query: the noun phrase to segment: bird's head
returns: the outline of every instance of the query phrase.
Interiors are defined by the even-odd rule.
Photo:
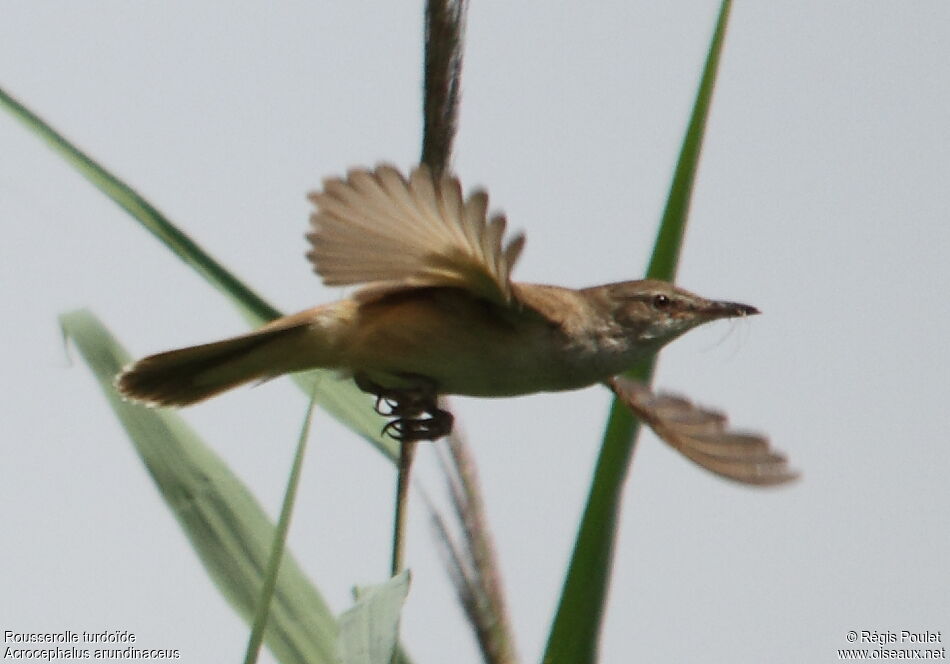
[[[601,309],[622,329],[623,336],[638,345],[658,349],[693,328],[705,323],[719,319],[742,317],[760,313],[755,307],[739,303],[706,299],[669,283],[657,280],[637,280],[604,285],[587,290],[599,304]]]

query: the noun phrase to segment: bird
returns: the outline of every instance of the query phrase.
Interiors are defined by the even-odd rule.
[[[503,213],[489,214],[489,197],[483,188],[464,195],[459,179],[451,174],[434,175],[427,165],[418,165],[406,177],[393,165],[382,164],[372,168],[353,168],[344,177],[325,178],[321,189],[307,196],[315,206],[310,218],[308,259],[326,286],[357,286],[349,297],[277,319],[252,332],[227,339],[155,354],[132,363],[117,376],[116,387],[125,398],[154,406],[188,406],[247,383],[314,368],[335,370],[375,397],[377,411],[391,418],[383,432],[399,440],[436,440],[452,431],[453,416],[439,405],[441,396],[503,397],[578,389],[612,380],[691,329],[713,321],[759,314],[755,306],[706,298],[656,279],[631,280],[578,289],[513,281],[511,275],[526,242],[523,232],[506,238],[507,219]]]

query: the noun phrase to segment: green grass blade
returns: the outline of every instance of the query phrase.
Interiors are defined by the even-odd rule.
[[[622,496],[622,488],[628,472],[639,426],[625,406],[614,398],[609,414],[600,454],[563,589],[543,660],[547,664],[579,664],[597,661],[598,643],[609,584],[618,517]],[[731,0],[723,0],[695,102],[680,153],[671,187],[647,273],[648,277],[672,281],[675,274],[685,229],[706,124],[731,5]],[[636,367],[631,376],[645,382],[650,382],[655,364],[655,359]]]
[[[251,323],[258,325],[278,317],[282,314],[213,258],[140,194],[76,147],[38,116],[0,88],[0,106],[4,107],[98,188],[128,213],[209,283],[225,294]],[[334,417],[368,440],[390,459],[396,459],[397,447],[394,442],[379,435],[385,422],[369,406],[368,397],[359,391],[351,381],[338,379],[331,371],[316,371],[299,377],[298,382],[309,395],[316,389],[318,404]]]
[[[272,601],[284,552],[303,462],[305,456],[315,402],[312,395],[299,438],[296,451],[275,534],[267,564],[263,588],[260,595],[245,657],[244,664],[256,664],[268,621]]]
[[[260,323],[280,316],[279,312],[227,270],[166,218],[163,214],[131,187],[112,174],[81,151],[34,113],[0,88],[0,104],[43,140],[90,182],[131,215],[181,259],[201,274],[205,279],[231,298],[246,316]]]
[[[410,575],[408,570],[404,570],[382,584],[360,588],[355,605],[341,615],[339,621],[340,627],[338,661],[342,664],[390,664],[393,660],[393,653],[397,645],[398,633],[401,611],[409,589]]]
[[[263,574],[275,534],[275,527],[245,486],[175,413],[144,408],[124,401],[113,388],[113,377],[129,359],[128,355],[100,322],[89,312],[81,310],[62,315],[61,320],[65,335],[74,342],[95,375],[112,408],[129,435],[146,468],[192,544],[209,574],[231,605],[249,623],[253,618],[264,581]],[[288,552],[281,561],[265,642],[282,664],[333,664],[338,629],[336,620],[320,595]]]
[[[315,394],[316,401],[322,409],[347,426],[366,440],[391,461],[395,462],[398,457],[398,442],[380,435],[386,420],[376,413],[369,396],[358,389],[352,380],[339,378],[335,372],[324,370],[314,370],[307,372],[294,374],[293,379],[306,394]]]

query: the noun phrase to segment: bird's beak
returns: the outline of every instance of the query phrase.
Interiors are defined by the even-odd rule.
[[[700,314],[704,316],[707,320],[713,320],[727,318],[742,317],[759,314],[759,310],[752,306],[739,303],[722,301],[709,301],[706,306],[700,308]]]

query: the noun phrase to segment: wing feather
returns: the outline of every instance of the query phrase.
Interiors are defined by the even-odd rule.
[[[699,407],[684,398],[662,393],[656,395],[646,386],[624,377],[615,377],[607,383],[635,415],[651,427],[660,438],[693,462],[716,474],[740,483],[765,486],[784,484],[796,479],[799,474],[789,468],[786,456],[771,447],[767,438],[757,434],[738,432],[728,428],[728,420],[724,414]]]
[[[484,191],[475,191],[465,199],[458,179],[446,176],[436,183],[426,165],[416,168],[407,179],[392,166],[382,165],[373,170],[357,169],[349,171],[345,179],[331,178],[325,180],[321,191],[309,195],[317,210],[311,215],[312,230],[307,236],[312,246],[308,256],[316,271],[327,285],[364,284],[354,297],[361,300],[374,299],[394,291],[410,288],[444,286],[465,289],[480,297],[503,304],[509,304],[513,298],[510,280],[511,271],[524,245],[524,236],[519,234],[505,244],[506,219],[500,214],[487,220],[488,196]]]

